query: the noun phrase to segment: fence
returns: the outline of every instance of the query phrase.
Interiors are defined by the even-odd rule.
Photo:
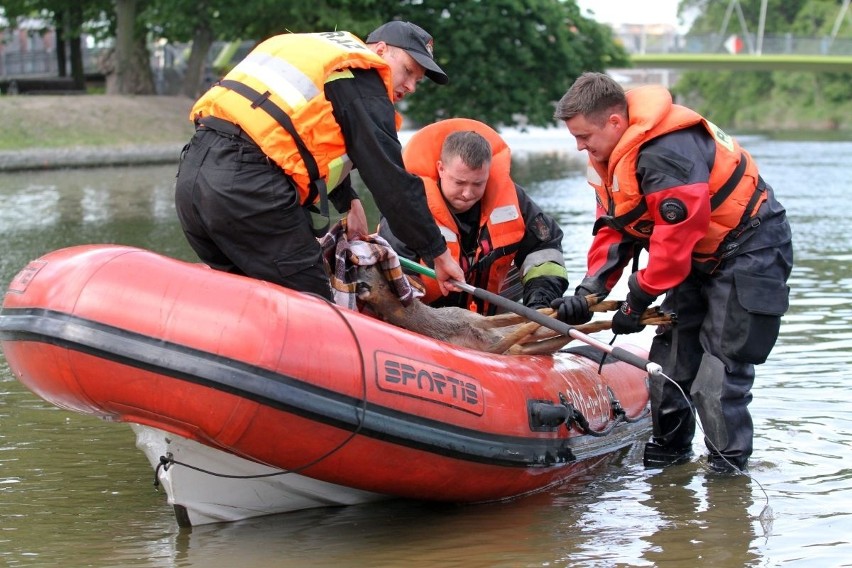
[[[745,36],[711,34],[705,35],[682,35],[674,33],[648,33],[640,31],[623,31],[616,34],[617,38],[630,54],[675,53],[688,53],[699,54],[740,52],[757,54],[847,56],[852,54],[852,39],[848,38],[815,37],[797,36],[789,34],[765,35],[759,38],[753,34]]]

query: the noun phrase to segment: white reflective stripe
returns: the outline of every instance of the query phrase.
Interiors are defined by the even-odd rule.
[[[591,164],[588,164],[586,174],[587,172],[587,180],[591,183],[595,185],[602,185],[603,181],[598,173]]]
[[[307,102],[303,95],[285,80],[270,70],[253,62],[244,61],[238,65],[239,71],[259,80],[267,87],[269,91],[280,97],[291,109],[296,109],[301,107]]]
[[[494,209],[491,213],[489,217],[492,224],[497,224],[512,221],[517,219],[521,216],[518,208],[513,205],[506,205]]]
[[[547,262],[555,263],[564,268],[564,258],[563,253],[556,249],[548,248],[530,253],[526,258],[521,268],[521,272],[525,277],[530,270]]]
[[[328,166],[329,170],[327,184],[329,191],[338,186],[345,177],[349,174],[352,169],[352,163],[347,154],[331,161]]]
[[[318,95],[320,91],[308,77],[298,69],[286,62],[267,54],[255,54],[249,56],[237,65],[234,70],[253,77],[263,82],[272,93],[280,97],[289,106],[293,109],[301,107],[309,100]]]
[[[440,232],[447,242],[457,242],[457,237],[453,230],[445,226],[439,225]]]

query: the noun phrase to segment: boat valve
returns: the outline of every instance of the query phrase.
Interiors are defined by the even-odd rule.
[[[529,405],[530,423],[531,428],[535,431],[548,430],[553,430],[557,428],[567,420],[571,413],[570,409],[562,405],[557,405],[550,402],[538,401],[530,401]]]
[[[533,431],[551,431],[556,430],[561,424],[566,424],[569,429],[574,422],[582,424],[585,420],[583,416],[576,409],[566,398],[563,393],[559,393],[560,403],[556,404],[550,401],[529,401],[528,405],[530,418],[530,425]]]

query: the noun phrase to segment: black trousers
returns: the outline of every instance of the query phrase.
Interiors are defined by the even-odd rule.
[[[330,283],[324,267],[318,242],[312,233],[306,212],[299,202],[298,192],[288,176],[252,143],[237,136],[231,136],[206,128],[200,128],[193,137],[182,158],[177,177],[175,195],[177,214],[187,240],[200,259],[214,269],[248,276],[278,284],[291,289],[312,293],[332,301]]]
[[[775,342],[781,315],[786,311],[788,290],[785,284],[791,272],[793,257],[790,228],[783,210],[770,193],[770,200],[765,207],[771,215],[748,241],[748,249],[724,262],[712,275],[694,271],[679,286],[668,292],[662,305],[663,311],[677,313],[677,324],[664,330],[654,338],[649,359],[660,364],[667,375],[680,385],[682,392],[674,385],[660,377],[651,378],[651,406],[654,425],[654,442],[674,448],[684,448],[691,444],[697,426],[689,404],[694,404],[706,435],[705,444],[711,454],[721,454],[742,468],[753,451],[753,423],[748,407],[752,397],[756,363],[761,363]],[[747,304],[756,299],[761,305],[757,313]]]

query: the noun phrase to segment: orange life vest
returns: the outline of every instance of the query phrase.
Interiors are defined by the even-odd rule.
[[[627,94],[629,125],[610,156],[606,171],[600,163],[590,160],[588,174],[590,184],[595,188],[597,200],[607,215],[606,222],[615,228],[640,239],[647,240],[653,228],[653,218],[646,205],[636,177],[637,160],[641,146],[654,138],[701,123],[712,136],[716,145],[715,160],[710,174],[709,187],[711,206],[710,226],[707,233],[696,245],[693,251],[693,263],[699,265],[706,262],[716,264],[713,260],[725,236],[742,222],[747,207],[752,215],[767,197],[763,190],[756,194],[759,176],[757,167],[750,155],[733,138],[692,110],[673,103],[669,91],[659,85],[631,89]]]
[[[457,131],[474,131],[488,140],[492,149],[492,159],[487,183],[480,205],[480,237],[488,236],[480,239],[471,266],[481,263],[482,270],[466,270],[466,279],[471,285],[498,293],[514,259],[518,244],[524,237],[526,227],[519,205],[515,186],[510,176],[511,157],[509,147],[496,131],[481,122],[463,118],[455,118],[441,121],[425,127],[414,134],[404,149],[403,158],[407,170],[421,177],[424,181],[429,208],[439,227],[453,257],[458,263],[461,257],[460,230],[440,190],[436,164],[439,159],[444,139],[450,134]],[[428,303],[442,297],[437,282],[425,278],[426,292],[423,301]],[[489,306],[483,305],[478,311],[485,313],[489,311]]]
[[[237,124],[248,134],[264,153],[284,170],[298,187],[302,204],[309,205],[323,197],[319,192],[333,189],[344,179],[351,169],[342,133],[333,115],[331,103],[325,97],[323,85],[351,69],[377,69],[385,83],[389,99],[394,100],[390,67],[360,40],[349,32],[333,32],[302,34],[282,34],[263,41],[218,83],[205,93],[192,107],[190,119],[195,121],[206,116],[214,116]],[[397,130],[401,124],[401,118],[397,115]],[[321,190],[316,187],[317,180],[322,186]]]

